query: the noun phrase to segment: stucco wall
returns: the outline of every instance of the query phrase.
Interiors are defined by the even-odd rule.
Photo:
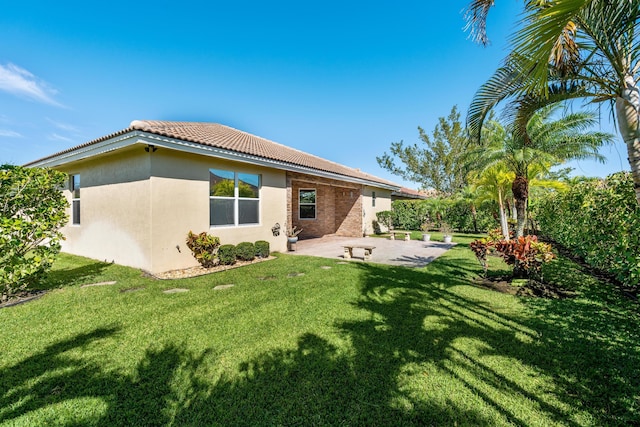
[[[366,234],[370,234],[374,233],[373,221],[377,220],[376,213],[382,211],[391,210],[391,191],[383,189],[365,186],[363,192],[363,223]],[[376,197],[375,206],[373,206],[373,192],[375,192]],[[384,226],[381,225],[382,231],[386,231]]]
[[[286,237],[283,233],[275,237],[270,229],[277,223],[283,226],[286,219],[286,183],[285,172],[272,169],[167,150],[160,149],[153,154],[151,185],[153,224],[151,233],[153,261],[152,271],[156,272],[182,268],[197,265],[185,243],[186,235],[190,230],[196,233],[206,231],[220,238],[222,244],[237,244],[244,241],[253,242],[260,240],[269,241],[271,251],[286,251]],[[261,178],[260,203],[260,225],[209,227],[209,168],[220,169],[243,173],[259,174]]]
[[[66,238],[62,243],[62,250],[69,253],[148,270],[151,268],[151,235],[149,178],[150,166],[150,156],[139,146],[137,150],[128,150],[103,156],[98,160],[82,161],[59,169],[69,174],[81,174],[80,201],[81,223],[77,225],[68,225],[61,229]],[[67,198],[71,203],[71,193],[68,188],[64,191]],[[69,208],[69,220],[71,223],[71,212]]]
[[[143,145],[137,144],[93,159],[71,163],[58,168],[69,174],[81,174],[81,224],[64,226],[63,232],[68,238],[62,243],[65,252],[143,269],[155,273],[198,265],[184,242],[188,231],[198,232],[206,231],[220,238],[223,244],[235,244],[245,241],[267,240],[272,251],[287,251],[284,225],[288,221],[305,229],[301,236],[314,237],[330,234],[361,237],[364,225],[368,234],[373,231],[372,224],[376,211],[391,209],[390,191],[300,174],[161,148],[154,152],[145,152]],[[261,175],[260,204],[260,221],[259,225],[209,227],[209,172],[211,168]],[[307,220],[297,218],[299,188],[317,188],[317,220]],[[376,191],[376,208],[371,207],[371,191]],[[278,223],[281,228],[279,236],[273,236],[272,229]],[[67,188],[66,197],[71,201],[71,193]]]
[[[286,173],[278,170],[163,149],[148,154],[140,144],[114,153],[67,165],[58,169],[70,174],[81,174],[81,225],[65,225],[63,232],[67,238],[63,243],[63,251],[70,253],[138,268],[155,273],[198,265],[184,241],[189,230],[197,233],[205,231],[221,238],[222,244],[235,244],[245,241],[269,240],[271,251],[287,251],[285,232],[275,237],[270,229],[278,222],[283,228],[287,212]],[[209,227],[209,171],[210,167],[261,175],[260,204],[260,224],[235,227]],[[71,203],[71,193],[67,187],[64,194]]]

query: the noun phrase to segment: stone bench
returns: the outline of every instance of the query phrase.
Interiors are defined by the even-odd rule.
[[[356,248],[360,248],[364,249],[364,261],[372,259],[371,258],[372,250],[375,249],[375,246],[361,245],[344,245],[344,257],[345,259],[349,259],[353,258],[353,249]]]
[[[399,234],[404,234],[404,239],[405,241],[409,241],[410,240],[411,232],[399,231],[389,231],[390,236],[390,240],[396,240],[396,234],[401,235]]]

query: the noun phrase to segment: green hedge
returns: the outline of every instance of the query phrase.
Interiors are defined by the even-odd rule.
[[[219,247],[218,252],[218,257],[220,261],[220,264],[225,265],[231,265],[236,263],[237,254],[236,253],[236,246],[230,244],[226,244]]]
[[[270,251],[270,245],[268,241],[260,240],[255,242],[255,256],[259,258],[265,258],[269,257]]]
[[[554,193],[541,197],[532,208],[532,212],[542,234],[548,236],[571,250],[592,266],[611,273],[625,285],[636,287],[640,285],[640,208],[637,204],[630,173],[617,173],[605,179],[577,184],[570,191],[560,194]]]
[[[438,215],[455,230],[465,232],[471,232],[475,231],[472,209],[470,204],[461,200],[433,199],[425,200],[400,200],[392,202],[392,216],[394,228],[404,230],[420,230],[424,219],[429,217],[434,228],[439,228],[441,224],[437,219]],[[497,203],[484,203],[476,207],[476,222],[478,231],[483,232],[495,228],[499,225]]]
[[[252,261],[255,257],[256,250],[254,243],[248,242],[240,242],[236,247],[236,254],[237,258],[246,261]]]

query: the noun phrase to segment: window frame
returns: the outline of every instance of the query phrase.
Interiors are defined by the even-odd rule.
[[[69,174],[69,188],[71,195],[71,216],[70,214],[71,225],[77,226],[81,225],[81,183],[80,174]],[[78,183],[76,187],[76,176]],[[77,210],[74,208],[77,203]]]
[[[316,220],[318,216],[317,215],[317,199],[318,195],[317,188],[298,188],[298,219],[303,221],[308,220]],[[301,203],[301,193],[304,191],[314,191],[314,203]],[[313,210],[314,216],[313,218],[303,218],[301,215],[301,206],[313,206]]]
[[[216,168],[209,168],[209,227],[212,228],[227,228],[261,226],[261,202],[262,176],[261,174],[245,172],[239,172],[235,170]],[[212,171],[219,171],[233,174],[234,192],[234,196],[215,196],[211,195],[211,177]],[[221,224],[211,224],[211,200],[233,200],[233,223]],[[245,223],[240,223],[240,201],[257,201],[257,222]],[[257,177],[257,197],[240,197],[240,175],[249,175]]]

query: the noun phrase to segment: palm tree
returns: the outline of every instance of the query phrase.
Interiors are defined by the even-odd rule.
[[[637,29],[640,19],[640,0],[546,0],[542,1],[526,0],[525,5],[525,25],[513,38],[514,49],[503,65],[477,93],[469,110],[468,125],[475,130],[475,137],[479,139],[479,130],[489,110],[503,100],[526,97],[533,99],[547,98],[552,100],[584,98],[596,103],[609,102],[612,115],[616,117],[619,131],[627,147],[629,162],[635,186],[636,199],[640,205],[640,88],[637,75],[640,68],[640,39]],[[493,4],[493,0],[473,0],[468,8],[467,19],[476,39],[486,44],[485,21],[488,10]]]
[[[470,152],[470,158],[480,170],[502,163],[515,175],[511,185],[517,217],[516,237],[523,236],[527,217],[531,165],[536,165],[539,172],[548,171],[550,167],[571,159],[582,159],[591,158],[602,161],[605,159],[597,152],[603,143],[612,141],[613,136],[607,133],[586,131],[597,122],[593,114],[584,112],[568,114],[558,119],[552,117],[559,112],[561,104],[554,104],[538,109],[523,125],[519,120],[526,116],[516,113],[516,120],[506,128],[496,121],[489,123],[484,134],[490,140],[484,144],[482,148]]]
[[[509,240],[509,230],[506,209],[507,200],[509,196],[511,184],[515,178],[515,174],[509,170],[504,163],[499,163],[490,166],[479,172],[472,173],[472,187],[477,196],[477,202],[488,201],[494,201],[498,202],[501,231],[504,239]]]

